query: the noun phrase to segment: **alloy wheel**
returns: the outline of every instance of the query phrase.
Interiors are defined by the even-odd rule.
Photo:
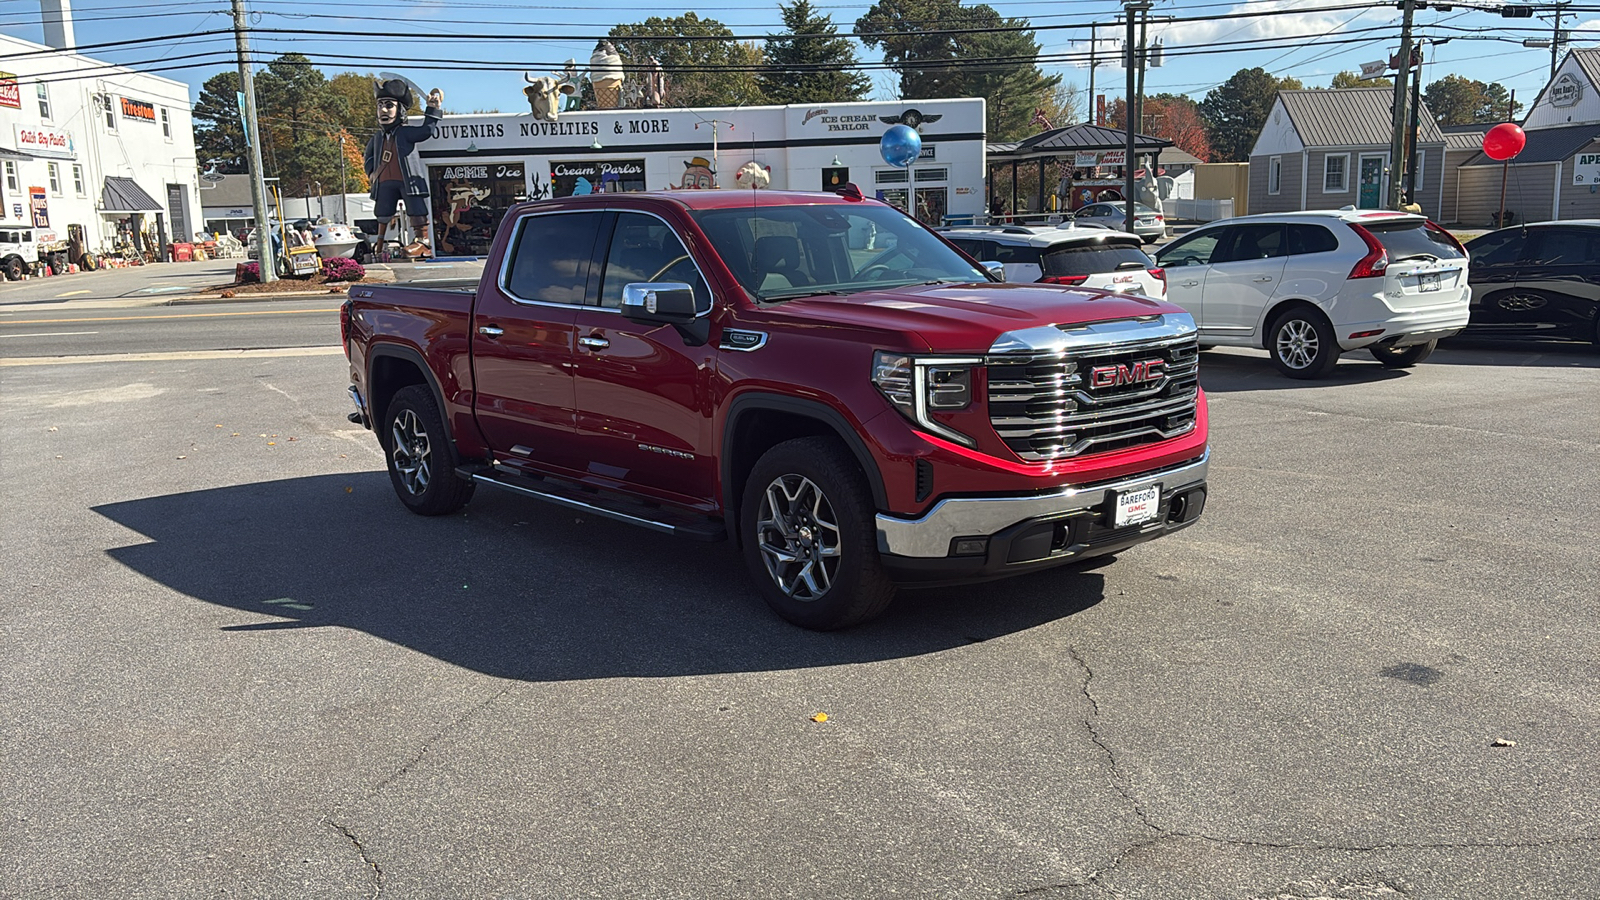
[[[767,570],[779,588],[791,598],[802,601],[816,600],[826,594],[834,582],[841,560],[841,537],[834,510],[822,490],[809,479],[796,473],[777,477],[766,488],[756,524],[756,540]]]
[[[411,409],[402,409],[395,418],[391,430],[392,460],[403,484],[412,495],[421,495],[426,491],[431,478],[431,448],[429,438],[416,413]]]
[[[1299,319],[1291,319],[1283,324],[1276,335],[1276,348],[1280,358],[1287,367],[1296,370],[1302,370],[1308,368],[1316,358],[1320,349],[1320,342],[1313,323]]]

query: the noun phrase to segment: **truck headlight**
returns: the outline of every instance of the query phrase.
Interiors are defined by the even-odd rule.
[[[892,405],[917,426],[928,432],[969,447],[976,447],[976,440],[934,420],[933,415],[940,412],[955,412],[969,407],[973,399],[972,370],[984,361],[980,358],[921,357],[879,351],[873,355],[872,382]]]

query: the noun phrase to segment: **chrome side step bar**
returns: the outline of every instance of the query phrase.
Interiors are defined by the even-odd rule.
[[[622,497],[510,472],[503,469],[480,466],[462,466],[455,471],[457,475],[473,482],[494,486],[570,509],[600,516],[666,534],[707,542],[721,541],[727,538],[726,530],[721,521],[690,513],[651,506]]]

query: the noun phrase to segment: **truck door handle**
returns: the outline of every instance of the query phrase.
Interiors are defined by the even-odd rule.
[[[609,340],[598,337],[583,337],[578,339],[577,343],[581,346],[588,349],[597,351],[605,349],[609,347]]]
[[[492,325],[480,325],[477,330],[480,334],[492,338],[498,338],[504,334],[504,329],[500,327]]]
[[[1268,276],[1262,276],[1254,279],[1254,281],[1260,283],[1273,281],[1272,277]]]

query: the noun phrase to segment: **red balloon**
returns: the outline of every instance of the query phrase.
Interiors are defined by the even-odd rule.
[[[1497,161],[1509,160],[1517,155],[1524,149],[1526,142],[1526,135],[1520,127],[1513,123],[1502,123],[1491,128],[1483,137],[1483,150],[1486,155]]]

